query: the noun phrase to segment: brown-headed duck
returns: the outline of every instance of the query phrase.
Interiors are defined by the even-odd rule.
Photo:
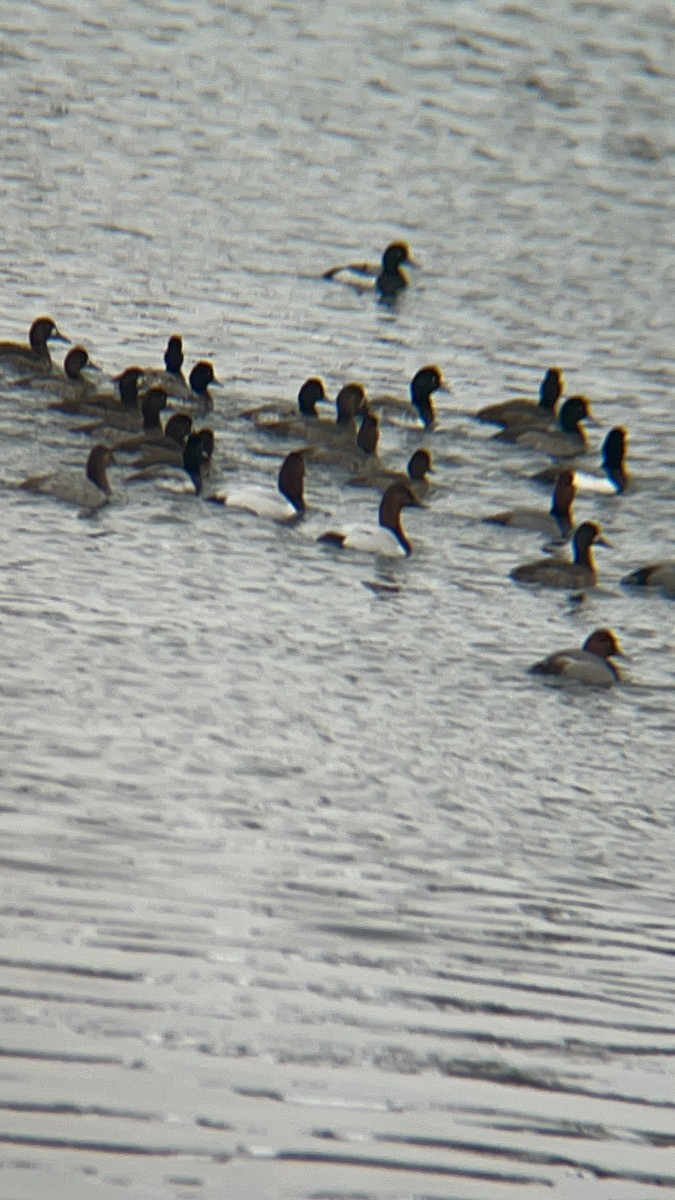
[[[349,486],[357,487],[380,488],[383,492],[391,482],[400,482],[411,488],[418,499],[422,499],[428,492],[430,485],[427,475],[434,472],[431,455],[426,449],[418,449],[409,459],[405,473],[385,468],[377,463],[371,468],[368,463],[365,470],[347,481]]]
[[[388,486],[380,502],[378,513],[378,525],[373,527],[348,524],[338,530],[330,530],[320,536],[316,541],[336,546],[342,549],[387,556],[412,553],[412,546],[403,529],[401,521],[402,508],[410,506],[422,507],[421,503],[409,486],[398,481]]]
[[[263,432],[285,437],[304,437],[307,431],[305,426],[319,420],[319,414],[316,407],[317,403],[324,401],[330,402],[326,392],[323,380],[318,377],[309,377],[300,387],[297,397],[297,406],[293,409],[283,406],[268,404],[244,411],[241,415],[243,419],[250,420]]]
[[[51,496],[84,509],[96,509],[107,503],[111,492],[106,472],[109,465],[115,461],[112,450],[103,444],[96,444],[90,452],[87,461],[85,474],[68,471],[59,471],[51,474],[31,477],[19,484],[22,489]]]
[[[521,396],[486,406],[476,413],[476,419],[482,422],[506,426],[513,424],[526,424],[528,428],[539,426],[545,427],[555,423],[556,406],[563,392],[564,382],[562,371],[555,366],[547,370],[540,385],[538,402]]]
[[[43,316],[33,321],[29,331],[29,344],[27,345],[11,341],[0,341],[0,365],[5,365],[24,371],[36,370],[40,371],[49,370],[52,362],[48,342],[54,340],[69,344],[69,339],[62,335],[51,317]]]
[[[201,360],[192,368],[189,377],[189,384],[190,390],[188,398],[211,412],[215,406],[209,391],[210,386],[220,386],[220,381],[216,378],[212,362]]]
[[[535,429],[516,424],[508,426],[497,435],[495,440],[509,441],[545,454],[554,458],[570,458],[585,453],[587,448],[586,436],[579,423],[593,420],[588,400],[582,396],[572,396],[565,401],[559,413],[559,426],[558,430]]]
[[[576,529],[573,538],[573,562],[565,561],[553,556],[520,565],[510,572],[510,577],[519,582],[538,584],[552,588],[581,589],[594,586],[598,580],[592,550],[594,544],[608,546],[599,526],[592,522],[585,522]]]
[[[614,427],[607,434],[602,445],[600,467],[600,473],[594,474],[585,471],[577,473],[576,482],[578,493],[622,494],[630,485],[630,477],[625,464],[628,440],[628,435],[625,427]],[[531,476],[532,480],[539,483],[554,483],[559,471],[559,467],[552,465]]]
[[[164,355],[165,370],[150,368],[144,370],[144,382],[147,387],[162,386],[169,396],[179,399],[188,399],[190,395],[190,387],[183,373],[184,357],[182,339],[181,335],[175,334],[169,337]]]
[[[638,587],[650,589],[660,592],[668,598],[675,598],[675,560],[665,560],[636,569],[621,579],[621,584],[630,587]]]
[[[229,508],[242,510],[258,516],[280,522],[293,521],[304,515],[306,508],[304,494],[305,463],[302,449],[290,452],[283,461],[278,474],[277,483],[278,494],[263,486],[244,485],[230,489],[225,496],[209,496],[209,500]]]
[[[574,526],[572,507],[576,493],[574,472],[567,470],[559,472],[555,483],[550,511],[546,513],[533,508],[522,508],[498,513],[482,518],[485,522],[503,525],[509,527],[541,532],[556,538],[568,538]]]
[[[530,673],[550,677],[552,682],[566,684],[581,684],[589,686],[610,687],[620,679],[619,671],[611,660],[614,656],[625,657],[614,632],[607,629],[596,629],[585,641],[581,649],[565,649],[553,653],[529,668]]]

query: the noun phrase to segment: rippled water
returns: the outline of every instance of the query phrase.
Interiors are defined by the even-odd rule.
[[[136,360],[160,363],[168,333],[181,330],[190,360],[210,356],[224,385],[216,402],[219,478],[273,480],[283,446],[237,416],[257,402],[292,398],[307,374],[324,375],[332,395],[348,377],[401,395],[418,366],[436,360],[454,384],[433,434],[404,422],[383,427],[383,458],[397,466],[425,439],[439,467],[427,509],[406,514],[415,554],[400,563],[341,558],[313,540],[329,523],[375,509],[372,496],[309,464],[307,520],[279,529],[159,486],[124,487],[125,467],[112,468],[115,504],[88,521],[58,503],[2,487],[0,915],[0,1197],[151,1197],[484,1200],[505,1197],[636,1200],[675,1195],[673,602],[626,594],[617,583],[629,568],[673,553],[672,266],[672,11],[663,3],[441,3],[104,3],[5,4],[0,59],[2,336],[23,336],[33,316],[46,311],[109,372]],[[508,569],[539,552],[538,538],[481,524],[476,518],[508,503],[547,503],[524,478],[542,462],[529,452],[498,446],[470,416],[484,402],[535,388],[550,363],[565,367],[569,390],[588,393],[601,426],[627,425],[635,489],[622,497],[577,500],[578,514],[600,520],[614,548],[597,552],[602,586],[581,606],[511,585]],[[4,484],[56,462],[83,463],[90,441],[5,373],[0,378]],[[615,627],[630,655],[624,686],[606,695],[536,687],[525,667],[555,647],[579,643],[597,624]],[[377,254],[394,237],[407,237],[422,267],[395,311],[318,278],[327,265]]]

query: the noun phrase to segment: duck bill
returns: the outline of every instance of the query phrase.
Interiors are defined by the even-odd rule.
[[[70,339],[63,335],[55,328],[51,335],[49,340],[54,340],[59,341],[65,344],[71,344],[71,339]]]
[[[595,540],[595,544],[609,548],[613,548],[613,543],[608,540],[603,536],[598,536]]]

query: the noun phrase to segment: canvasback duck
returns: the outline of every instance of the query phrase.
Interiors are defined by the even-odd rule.
[[[657,591],[670,598],[675,598],[675,560],[665,560],[641,567],[622,578],[621,583],[626,586],[647,588]]]
[[[565,401],[559,413],[559,430],[535,429],[516,424],[506,427],[495,439],[513,442],[556,458],[569,458],[585,453],[587,448],[586,436],[580,425],[581,421],[593,421],[588,400],[582,396],[572,396]]]
[[[401,269],[402,265],[417,266],[410,253],[409,247],[406,242],[398,241],[388,245],[383,254],[379,268],[368,263],[354,263],[331,268],[322,274],[324,279],[345,283],[359,290],[367,290],[373,287],[382,301],[394,300],[398,294],[408,286],[408,278]]]
[[[521,396],[484,407],[476,413],[476,419],[482,422],[506,426],[514,423],[518,424],[525,423],[529,429],[537,425],[545,427],[555,422],[556,406],[563,392],[564,384],[563,374],[559,368],[553,367],[547,370],[540,385],[538,402]]]
[[[629,435],[624,427],[619,426],[610,430],[604,439],[601,452],[600,473],[595,474],[585,471],[577,473],[577,493],[598,493],[614,495],[623,493],[630,485],[630,478],[625,462]],[[547,483],[554,482],[559,470],[557,466],[553,465],[538,472],[530,477],[536,482]]]
[[[510,572],[510,577],[519,582],[539,584],[547,587],[577,589],[596,586],[597,576],[592,550],[594,544],[606,546],[610,544],[603,538],[601,528],[593,522],[585,522],[576,529],[573,539],[573,562],[565,561],[553,556],[520,565]]]
[[[567,470],[559,472],[555,483],[550,511],[546,513],[533,508],[522,508],[498,513],[482,518],[485,522],[498,524],[521,529],[541,532],[556,538],[567,538],[571,533],[574,526],[572,507],[576,493],[574,472]]]
[[[243,419],[251,420],[263,432],[285,437],[304,437],[306,433],[306,426],[312,422],[320,419],[316,406],[318,402],[329,401],[323,380],[318,377],[310,377],[302,384],[297,394],[297,405],[293,410],[286,406],[272,405],[268,404],[244,411],[241,415]]]
[[[84,509],[96,509],[107,503],[111,492],[106,472],[109,465],[115,461],[112,450],[103,444],[96,444],[90,452],[87,461],[85,474],[64,471],[28,478],[19,485],[22,489],[37,493],[51,496]]]
[[[304,496],[304,484],[305,468],[303,450],[296,450],[288,454],[281,464],[277,481],[278,494],[271,493],[268,488],[255,486],[243,486],[230,489],[224,497],[215,495],[207,498],[212,502],[244,511],[279,522],[295,521],[305,514],[306,508]]]
[[[379,504],[377,527],[359,526],[347,526],[339,530],[330,530],[320,536],[316,541],[336,546],[342,549],[388,556],[412,553],[412,546],[403,529],[401,521],[401,512],[404,507],[413,506],[422,507],[421,503],[409,486],[400,482],[389,484]]]
[[[43,316],[34,320],[30,328],[28,345],[10,341],[0,341],[0,364],[24,370],[48,370],[52,363],[48,342],[54,340],[69,344],[69,339],[62,335],[51,317]]]
[[[610,687],[620,679],[620,674],[611,657],[625,657],[614,632],[607,629],[596,629],[585,641],[581,649],[566,649],[555,652],[529,667],[530,673],[551,677],[552,682],[566,684],[581,684],[589,686]]]

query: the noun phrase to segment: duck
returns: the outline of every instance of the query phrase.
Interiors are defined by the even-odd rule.
[[[661,592],[666,597],[675,599],[675,560],[664,560],[638,568],[622,578],[621,582],[624,586],[646,588]]]
[[[600,526],[592,522],[585,522],[575,530],[573,538],[573,562],[565,561],[555,557],[544,558],[520,565],[510,572],[510,577],[519,582],[538,584],[549,587],[579,589],[595,586],[598,579],[592,552],[593,545],[610,546],[604,538]]]
[[[576,477],[577,491],[585,493],[600,493],[614,495],[622,494],[630,485],[630,477],[625,464],[628,441],[628,433],[624,427],[618,426],[611,429],[604,439],[601,451],[600,470],[601,474],[591,474],[587,472],[579,472]],[[530,477],[537,483],[554,483],[560,467],[552,465],[539,471]]]
[[[368,263],[355,263],[331,268],[322,274],[323,279],[345,283],[360,290],[365,290],[373,285],[381,301],[391,301],[408,286],[408,278],[401,269],[402,265],[417,266],[411,255],[408,244],[402,241],[396,241],[388,245],[383,253],[379,268]]]
[[[37,493],[51,496],[84,509],[94,510],[108,503],[111,491],[106,472],[109,465],[115,461],[111,448],[103,444],[96,444],[90,452],[87,460],[85,474],[64,471],[27,478],[19,485],[21,489]]]
[[[545,427],[555,422],[556,406],[564,391],[564,379],[562,371],[556,367],[551,367],[546,372],[539,387],[539,400],[535,401],[524,397],[518,397],[498,403],[485,406],[476,413],[476,419],[482,422],[506,426],[514,423],[519,424],[526,423],[528,427],[541,426]]]
[[[23,371],[28,370],[44,371],[51,368],[52,362],[48,342],[54,340],[69,344],[69,339],[60,333],[53,319],[47,316],[35,318],[29,330],[29,344],[27,345],[11,341],[0,341],[0,364],[17,368]]]
[[[513,442],[556,458],[570,458],[585,453],[587,448],[586,436],[580,426],[580,422],[593,419],[588,400],[582,396],[572,396],[565,401],[560,411],[558,430],[536,429],[516,424],[508,426],[495,436],[496,440]]]
[[[428,365],[417,371],[410,383],[410,402],[395,396],[383,395],[373,398],[369,403],[375,410],[390,408],[407,409],[411,405],[416,411],[423,424],[428,427],[434,424],[436,415],[431,399],[432,394],[438,391],[450,391],[439,367],[435,365]]]
[[[431,484],[426,475],[434,472],[431,455],[427,449],[417,449],[409,460],[405,472],[399,472],[376,465],[360,474],[352,477],[347,481],[348,486],[381,488],[383,492],[390,483],[398,481],[409,487],[420,500],[428,493]]]
[[[379,421],[377,415],[369,410],[364,388],[358,384],[349,384],[340,390],[336,399],[336,421],[331,423],[322,421],[312,423],[305,431],[307,436],[304,451],[308,460],[328,466],[336,466],[350,472],[357,470],[364,459],[375,457],[379,439]]]
[[[157,477],[162,467],[180,467],[184,465],[183,454],[186,441],[192,430],[192,419],[189,414],[175,413],[170,416],[165,425],[164,436],[141,446],[139,457],[133,460],[131,466],[137,469],[136,473],[127,477],[126,482],[134,482]],[[209,458],[213,448],[213,433],[209,431],[210,437],[210,444]],[[203,435],[202,441],[204,447],[206,439]],[[207,431],[196,431],[204,435]]]
[[[209,501],[278,522],[296,521],[305,514],[306,508],[304,493],[305,464],[303,449],[290,452],[284,459],[279,470],[277,481],[278,495],[270,492],[268,488],[252,486],[233,488],[224,496],[215,495],[207,497]]]
[[[182,455],[182,465],[194,485],[196,495],[201,495],[203,490],[203,467],[209,456],[205,453],[205,446],[201,434],[193,432],[187,437]]]
[[[259,430],[279,436],[304,437],[307,424],[320,419],[316,406],[320,401],[329,401],[323,380],[318,377],[309,377],[300,387],[297,397],[297,406],[294,410],[282,409],[277,405],[265,405],[244,411],[241,415],[243,419],[251,420]]]
[[[60,400],[49,405],[51,410],[74,415],[87,415],[113,421],[122,428],[140,428],[140,411],[139,388],[144,377],[143,368],[136,366],[130,366],[111,379],[114,389],[94,390],[90,387],[85,390],[71,391]],[[133,425],[134,418],[138,424]]]
[[[116,452],[134,452],[143,450],[147,446],[161,444],[165,438],[166,433],[162,426],[160,419],[160,412],[167,407],[168,397],[163,387],[153,387],[143,394],[140,403],[142,426],[141,432],[129,437],[121,436],[118,431],[111,430],[112,437],[107,440],[114,440],[114,448]]]
[[[409,506],[424,507],[409,485],[401,482],[393,482],[386,488],[379,505],[377,527],[351,526],[338,530],[330,530],[319,536],[318,542],[336,546],[342,549],[388,556],[402,554],[409,556],[412,552],[412,546],[402,527],[401,518],[402,509]]]
[[[532,508],[523,508],[500,512],[484,517],[482,521],[516,528],[541,532],[556,538],[566,538],[571,534],[573,527],[572,505],[576,494],[574,471],[564,470],[557,475],[553,492],[551,508],[548,513]]]
[[[589,686],[610,687],[620,680],[620,674],[615,664],[611,661],[612,657],[625,657],[614,631],[607,629],[597,629],[586,638],[581,649],[566,649],[555,652],[530,667],[529,673],[548,676],[555,682],[563,684],[581,684]]]
[[[214,401],[208,389],[212,386],[220,386],[220,382],[216,377],[213,364],[205,360],[199,360],[191,370],[189,376],[189,393],[187,399],[210,411],[214,409]]]
[[[65,399],[81,400],[96,391],[94,382],[83,374],[84,369],[100,372],[100,368],[92,362],[86,349],[82,346],[76,345],[69,350],[64,359],[62,377],[52,371],[40,374],[33,372],[14,381],[14,386],[44,389],[50,390]]]
[[[348,383],[341,388],[335,400],[336,412],[335,421],[318,420],[307,423],[302,430],[308,443],[305,451],[316,461],[330,462],[337,455],[336,461],[341,461],[345,452],[354,452],[357,435],[357,418],[362,417],[368,410],[368,403],[364,386],[358,383]]]
[[[144,382],[147,387],[162,386],[169,396],[179,399],[188,399],[190,395],[190,387],[183,373],[184,356],[182,338],[180,334],[174,334],[169,337],[164,355],[165,371],[149,368],[144,371]]]
[[[67,404],[60,410],[70,412],[75,411],[80,414],[97,415],[99,419],[89,424],[77,427],[75,432],[97,433],[101,439],[119,441],[120,431],[133,434],[141,432],[144,426],[143,405],[143,396],[150,393],[140,393],[139,386],[144,377],[142,368],[132,367],[127,369],[113,379],[118,388],[119,400],[112,394],[100,394],[93,397],[93,403],[88,399],[75,410]],[[155,404],[159,397],[163,398],[162,407],[166,407],[167,397],[164,388],[149,389],[153,394],[150,404]]]

